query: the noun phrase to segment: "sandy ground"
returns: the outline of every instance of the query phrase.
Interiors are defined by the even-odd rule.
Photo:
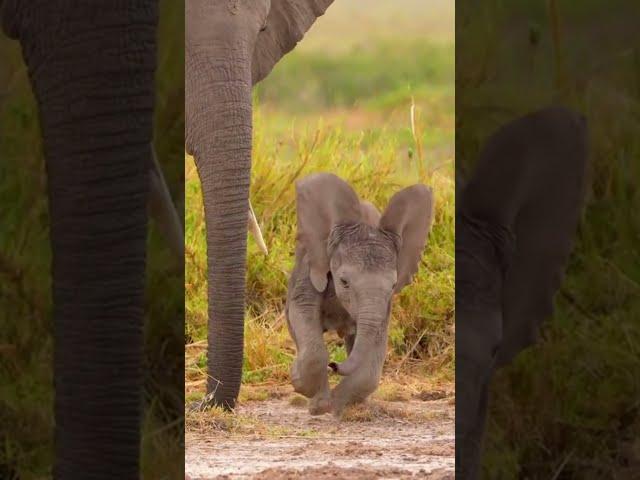
[[[249,417],[267,427],[267,432],[238,434],[201,428],[189,429],[186,436],[185,464],[187,476],[194,480],[217,479],[258,479],[262,480],[319,479],[454,479],[454,407],[452,399],[424,400],[415,399],[401,402],[370,401],[339,422],[330,415],[311,417],[304,406],[293,406],[287,398],[248,402],[238,408],[238,415]]]

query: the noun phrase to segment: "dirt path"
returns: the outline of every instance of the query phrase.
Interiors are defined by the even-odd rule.
[[[452,399],[424,400],[413,399],[401,402],[371,401],[366,405],[350,410],[340,423],[330,415],[316,417],[309,416],[305,406],[293,406],[290,397],[263,401],[247,402],[238,408],[238,425],[247,420],[251,425],[244,432],[237,425],[228,430],[189,426],[186,438],[185,469],[191,479],[258,479],[262,480],[317,479],[334,479],[346,478],[350,480],[379,479],[454,479],[454,407]]]

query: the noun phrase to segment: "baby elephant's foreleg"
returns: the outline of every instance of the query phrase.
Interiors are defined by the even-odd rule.
[[[363,358],[358,368],[348,376],[344,376],[340,382],[334,389],[331,394],[331,404],[333,412],[336,416],[340,417],[345,407],[349,405],[362,402],[377,389],[381,378],[386,351],[386,342],[379,345],[372,346],[367,356]]]
[[[329,356],[323,338],[323,330],[319,314],[319,309],[314,306],[308,306],[302,307],[293,303],[289,306],[288,313],[289,328],[296,344],[297,354],[291,369],[291,378],[295,391],[311,399],[309,406],[309,411],[313,416],[331,411],[327,366]]]

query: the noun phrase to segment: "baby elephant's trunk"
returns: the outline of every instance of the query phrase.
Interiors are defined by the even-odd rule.
[[[386,351],[386,343],[389,309],[389,303],[378,300],[372,300],[365,303],[359,310],[357,324],[357,333],[353,348],[348,358],[342,363],[331,362],[329,366],[332,370],[340,375],[347,376],[362,368],[380,370]]]
[[[343,376],[347,376],[352,374],[360,363],[360,359],[358,355],[355,355],[355,349],[348,358],[343,363],[330,362],[329,367],[336,373]]]

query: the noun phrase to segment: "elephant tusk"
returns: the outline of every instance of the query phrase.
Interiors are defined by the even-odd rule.
[[[173,203],[155,152],[155,148],[151,144],[152,156],[152,163],[149,178],[150,183],[149,200],[150,212],[151,216],[158,226],[162,234],[168,242],[170,248],[178,258],[178,261],[182,262],[184,258],[184,235],[181,221]]]
[[[268,255],[268,250],[266,245],[259,225],[250,201],[249,199],[248,225],[249,229],[253,234],[258,246],[264,255]]]

